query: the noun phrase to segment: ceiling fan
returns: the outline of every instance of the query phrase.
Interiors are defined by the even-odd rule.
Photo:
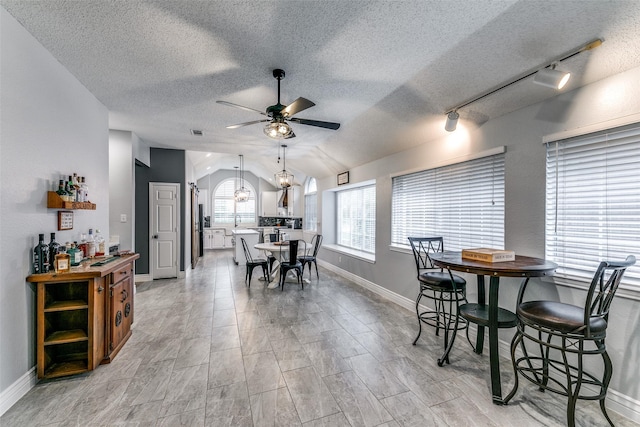
[[[316,104],[307,99],[300,97],[287,106],[280,103],[280,82],[285,76],[284,70],[280,69],[273,69],[273,75],[278,81],[278,100],[277,104],[267,107],[266,112],[225,101],[216,101],[217,103],[259,113],[270,118],[258,120],[227,126],[227,128],[232,129],[254,124],[265,122],[269,122],[264,129],[264,133],[269,137],[275,139],[287,139],[295,137],[292,129],[287,122],[289,121],[307,125],[336,130],[340,127],[339,123],[312,120],[294,117],[294,115],[315,105]]]

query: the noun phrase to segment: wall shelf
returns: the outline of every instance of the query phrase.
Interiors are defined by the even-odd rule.
[[[96,210],[96,204],[89,202],[72,202],[64,201],[57,193],[53,191],[49,191],[47,194],[47,207],[50,208],[62,209],[77,210],[81,209],[88,210]]]

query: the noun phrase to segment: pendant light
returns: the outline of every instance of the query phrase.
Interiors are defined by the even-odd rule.
[[[287,188],[292,186],[294,181],[294,175],[290,173],[286,170],[286,155],[285,151],[287,147],[286,143],[281,145],[283,152],[283,170],[275,175],[276,186],[283,188]],[[278,153],[278,164],[280,159],[279,152]]]
[[[234,193],[234,198],[236,202],[245,202],[249,199],[250,195],[250,191],[244,187],[244,166],[243,155],[239,155],[240,159],[239,185],[236,185],[236,189]],[[238,182],[238,178],[236,175],[236,181]],[[238,168],[236,166],[236,174]]]

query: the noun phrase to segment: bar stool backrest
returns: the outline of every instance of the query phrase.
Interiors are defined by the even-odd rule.
[[[434,270],[442,271],[443,270],[434,265],[429,255],[429,254],[437,252],[444,252],[443,237],[409,237],[408,239],[412,248],[418,276],[425,271]]]

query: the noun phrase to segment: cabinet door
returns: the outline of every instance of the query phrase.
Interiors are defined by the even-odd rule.
[[[277,193],[273,191],[269,192],[261,192],[261,208],[262,216],[277,216]]]
[[[105,287],[105,279],[101,277],[94,280],[93,285],[93,300],[91,305],[92,313],[90,317],[93,323],[91,338],[92,342],[92,359],[90,369],[95,369],[102,361],[107,354],[108,348],[108,344],[106,338],[106,313],[107,301],[106,297],[107,291]]]
[[[224,246],[224,231],[220,230],[215,230],[213,234],[213,242],[212,247],[215,248],[223,248]]]
[[[110,319],[110,337],[109,352],[116,350],[126,334],[124,321],[125,317],[124,312],[124,305],[123,303],[126,299],[124,285],[125,281],[121,281],[111,286],[110,293],[111,306]]]

